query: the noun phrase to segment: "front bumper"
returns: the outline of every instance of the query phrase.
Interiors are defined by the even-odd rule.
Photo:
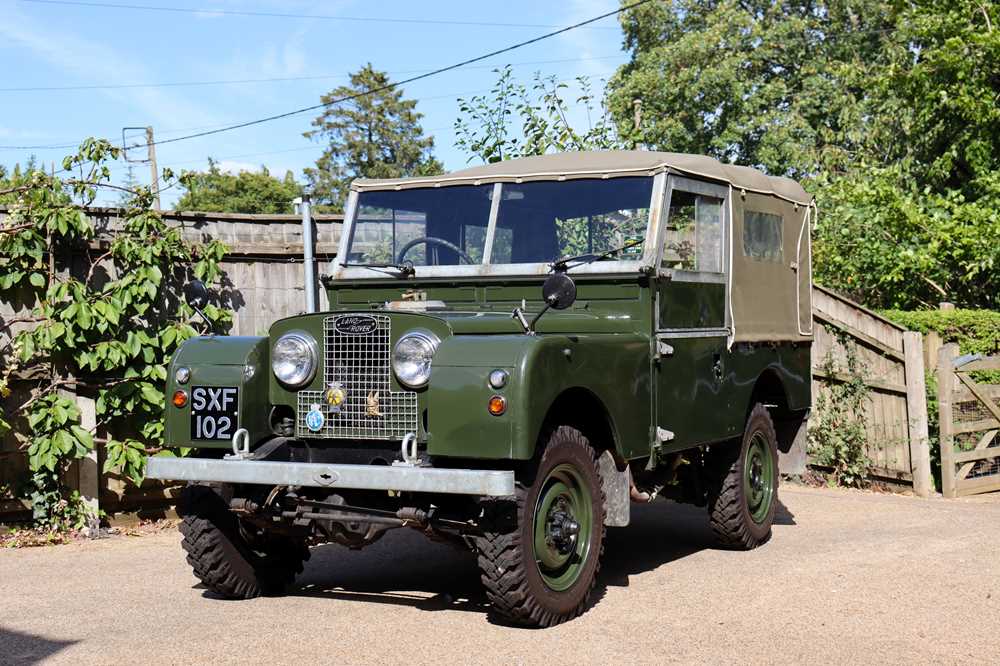
[[[510,496],[515,494],[514,472],[508,471],[431,468],[412,466],[359,465],[186,458],[148,457],[145,477],[154,479],[278,486],[298,486],[327,488],[383,490],[486,496]]]

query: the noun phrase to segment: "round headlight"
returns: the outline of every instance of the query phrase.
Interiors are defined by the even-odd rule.
[[[175,381],[179,384],[185,384],[189,381],[190,377],[190,368],[182,366],[176,369],[175,374]]]
[[[392,358],[392,366],[398,380],[404,385],[411,388],[417,388],[425,385],[429,380],[431,369],[431,363],[439,343],[439,339],[431,333],[423,331],[415,331],[402,336],[394,347]]]
[[[272,370],[276,378],[283,384],[293,387],[301,386],[309,382],[314,376],[318,360],[317,347],[315,340],[305,332],[291,332],[281,336],[276,342],[271,353],[271,360]]]

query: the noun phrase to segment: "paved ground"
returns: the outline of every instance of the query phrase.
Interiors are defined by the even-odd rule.
[[[611,530],[597,604],[577,621],[548,630],[513,629],[489,623],[472,557],[399,530],[362,553],[333,547],[319,548],[289,596],[240,602],[216,600],[198,586],[184,562],[176,534],[113,539],[55,547],[0,552],[0,663],[289,663],[613,663],[828,662],[995,663],[1000,642],[1000,501],[996,498],[950,501],[786,487],[773,541],[758,551],[743,553],[713,550],[703,511],[664,503],[640,508],[630,529]]]

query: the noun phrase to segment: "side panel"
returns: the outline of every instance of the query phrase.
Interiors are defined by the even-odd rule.
[[[175,354],[168,371],[165,413],[165,442],[167,447],[230,448],[231,442],[224,440],[191,441],[191,402],[180,409],[171,404],[170,398],[176,390],[183,389],[190,392],[192,386],[239,387],[238,427],[247,428],[252,443],[266,436],[269,430],[268,424],[269,406],[267,398],[270,373],[267,338],[261,337],[212,336],[193,338],[185,342]],[[179,385],[174,380],[176,368],[182,366],[190,368],[191,376],[187,384]],[[253,376],[247,381],[246,367],[254,367]]]
[[[715,364],[715,346],[711,341],[699,342],[697,338],[674,341],[675,356],[660,361],[666,372],[670,373],[670,380],[659,385],[666,388],[659,401],[658,425],[675,433],[675,439],[663,445],[662,451],[680,450],[737,436],[741,434],[757,380],[767,371],[774,372],[784,387],[790,410],[802,410],[810,407],[810,351],[807,343],[737,343],[732,349],[719,354],[721,379],[717,381],[707,366]]]
[[[650,414],[649,338],[633,334],[603,335],[595,334],[575,336],[552,335],[532,337],[522,335],[511,341],[519,344],[519,351],[511,366],[481,365],[445,365],[447,357],[435,362],[428,399],[428,450],[432,455],[471,458],[511,458],[524,460],[534,456],[537,439],[549,410],[561,393],[572,388],[585,388],[606,406],[619,451],[626,459],[648,455]],[[511,374],[508,386],[497,392],[487,385],[489,371],[501,366]],[[498,418],[487,412],[487,401],[495,392],[502,395],[509,401],[506,413]],[[467,361],[471,345],[495,345],[496,339],[466,340],[467,349],[453,357]]]

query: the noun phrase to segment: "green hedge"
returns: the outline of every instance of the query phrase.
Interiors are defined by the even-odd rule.
[[[1000,311],[957,309],[952,311],[942,310],[908,311],[894,310],[882,311],[882,315],[908,329],[925,333],[932,331],[937,332],[945,342],[958,342],[962,353],[978,353],[987,355],[1000,353]]]

